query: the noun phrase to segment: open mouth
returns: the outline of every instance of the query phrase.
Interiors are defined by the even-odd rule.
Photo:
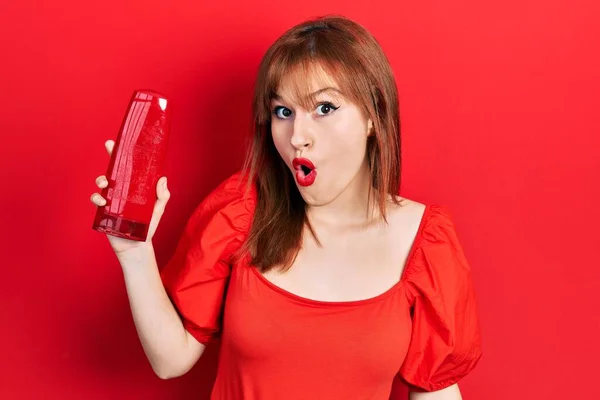
[[[313,163],[309,160],[305,158],[295,158],[293,161],[293,167],[296,171],[295,177],[299,185],[304,186],[309,186],[313,184],[316,178],[316,169]]]

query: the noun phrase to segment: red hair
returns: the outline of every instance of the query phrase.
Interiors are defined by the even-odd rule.
[[[293,27],[282,35],[267,51],[261,62],[255,86],[253,109],[254,136],[243,168],[249,184],[256,184],[257,202],[252,225],[243,250],[249,252],[252,264],[264,272],[276,266],[286,270],[292,265],[300,248],[305,224],[312,231],[306,215],[306,206],[293,180],[293,176],[277,152],[271,136],[271,102],[276,94],[284,76],[295,76],[294,96],[305,109],[316,106],[307,94],[312,89],[302,84],[308,77],[322,70],[335,79],[345,97],[360,108],[365,116],[373,121],[374,134],[368,138],[367,153],[373,188],[376,192],[377,204],[384,219],[388,194],[395,202],[399,193],[401,164],[400,149],[400,125],[397,89],[393,73],[387,58],[375,38],[361,25],[344,17],[329,16],[306,21]]]

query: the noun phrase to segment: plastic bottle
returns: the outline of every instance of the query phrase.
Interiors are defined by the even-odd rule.
[[[98,207],[93,224],[93,229],[111,235],[137,241],[145,241],[156,200],[156,187],[158,180],[162,175],[170,132],[171,112],[171,105],[166,97],[152,90],[136,90],[131,97],[127,111],[121,125],[110,159],[106,175],[108,186],[102,190],[101,194],[107,201],[105,206]]]

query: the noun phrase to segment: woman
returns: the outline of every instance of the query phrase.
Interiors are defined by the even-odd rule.
[[[158,376],[168,378],[185,374],[201,356],[207,343],[220,338],[221,352],[212,399],[388,399],[396,376],[411,389],[411,399],[453,400],[462,398],[456,383],[475,367],[480,357],[480,338],[470,272],[449,214],[443,208],[398,197],[400,176],[399,114],[396,85],[389,63],[375,39],[362,26],[339,16],[307,21],[289,30],[269,48],[260,66],[254,97],[254,139],[243,171],[227,179],[202,202],[190,218],[175,254],[159,275],[151,240],[170,196],[164,176],[157,185],[157,202],[148,240],[143,243],[108,236],[122,267],[135,323],[147,357]],[[97,193],[91,199],[99,207],[106,203]],[[103,175],[96,182],[101,189],[107,184]]]

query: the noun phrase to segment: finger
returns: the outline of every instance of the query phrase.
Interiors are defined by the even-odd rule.
[[[155,209],[156,212],[162,214],[170,197],[170,192],[167,186],[167,177],[161,177],[158,182],[156,190],[157,194],[157,199]]]
[[[108,181],[105,176],[106,175],[102,175],[98,177],[97,177],[95,182],[98,187],[102,189],[108,186]]]
[[[106,200],[98,193],[94,193],[90,198],[91,202],[96,205],[98,206],[102,206],[106,205]]]
[[[109,157],[112,153],[114,146],[115,142],[112,140],[107,140],[105,143],[105,148],[109,155]]]
[[[167,185],[167,178],[165,177],[161,177],[158,182],[157,187],[157,197],[159,201],[167,201],[170,197],[170,192]]]

